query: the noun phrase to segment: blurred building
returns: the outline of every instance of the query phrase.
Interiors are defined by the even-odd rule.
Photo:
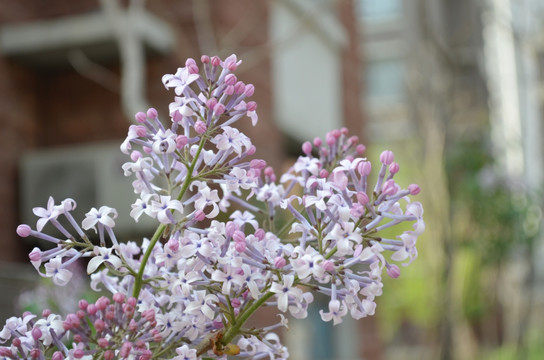
[[[13,300],[18,288],[28,287],[37,276],[26,262],[27,254],[35,244],[18,238],[15,233],[16,226],[23,221],[33,225],[32,207],[45,205],[50,194],[58,201],[71,196],[77,201],[81,217],[90,207],[105,204],[119,208],[130,208],[133,193],[119,166],[126,161],[117,149],[125,136],[133,114],[150,106],[157,108],[162,119],[168,120],[167,108],[174,94],[166,92],[160,80],[163,74],[175,72],[189,56],[199,60],[201,53],[225,57],[235,52],[244,61],[238,72],[240,78],[256,87],[254,98],[258,104],[259,124],[255,129],[245,123],[243,130],[257,147],[257,154],[277,168],[283,167],[285,159],[298,153],[302,141],[341,126],[349,126],[353,134],[362,136],[358,40],[358,30],[351,0],[335,1],[286,0],[266,1],[185,1],[164,0],[144,1],[88,0],[14,1],[0,0],[0,119],[1,175],[0,198],[3,204],[0,210],[0,287],[4,294],[0,306],[2,318],[13,315]],[[348,359],[359,352],[357,340],[337,350],[331,347],[322,358],[337,356]],[[138,227],[120,216],[118,237],[128,237],[146,229],[145,223]],[[323,346],[332,342],[325,332]]]
[[[363,81],[365,85],[364,106],[368,113],[367,129],[374,140],[406,148],[406,144],[418,144],[418,159],[433,159],[436,153],[440,157],[458,144],[476,141],[492,152],[496,165],[494,172],[502,181],[506,181],[513,191],[528,197],[536,204],[535,221],[541,222],[544,163],[542,98],[543,64],[544,5],[542,1],[488,0],[474,1],[430,0],[358,0],[358,13],[362,28],[362,46],[365,63]],[[532,318],[540,316],[544,299],[542,283],[544,268],[540,260],[544,254],[544,243],[540,235],[531,252],[522,246],[513,252],[501,279],[507,285],[498,291],[503,307],[491,327],[501,343],[523,343],[523,336]],[[455,347],[462,335],[460,330],[443,325],[438,338],[446,352],[441,354],[442,359],[455,358],[472,346],[465,336],[463,346]],[[404,356],[437,358],[419,347],[429,339],[401,340],[395,344]],[[429,181],[424,188],[437,194],[443,163],[435,162],[433,171],[425,174]],[[447,251],[453,244],[445,239],[445,269],[450,267]],[[446,304],[443,323],[452,322],[447,313],[457,311]],[[526,312],[535,304],[535,312]],[[444,296],[453,298],[452,293]]]

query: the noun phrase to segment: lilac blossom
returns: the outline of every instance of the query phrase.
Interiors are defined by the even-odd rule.
[[[33,249],[28,258],[41,276],[52,278],[54,283],[63,286],[73,277],[68,266],[81,258],[87,258],[92,290],[110,292],[91,304],[81,299],[78,311],[65,317],[46,311],[40,316],[27,314],[9,319],[0,333],[0,355],[6,358],[44,358],[47,354],[56,360],[78,358],[129,359],[146,360],[164,358],[177,359],[226,358],[285,359],[290,355],[273,330],[288,325],[284,313],[298,319],[305,319],[315,294],[320,293],[329,298],[327,308],[319,310],[322,320],[340,324],[346,315],[358,319],[375,314],[378,297],[384,293],[382,278],[384,270],[391,278],[399,278],[401,272],[397,263],[407,266],[417,258],[417,240],[425,228],[421,203],[412,200],[421,190],[415,183],[404,187],[395,177],[400,168],[392,151],[386,150],[379,157],[375,184],[369,184],[373,163],[363,156],[365,147],[344,128],[330,131],[323,139],[317,138],[302,145],[302,154],[285,174],[278,174],[262,160],[252,158],[256,150],[249,137],[235,127],[240,120],[257,124],[257,104],[250,99],[256,88],[238,79],[235,72],[242,63],[234,54],[223,60],[216,56],[202,56],[199,63],[191,58],[173,74],[167,74],[161,79],[165,87],[174,89],[174,100],[169,106],[169,119],[163,123],[154,108],[135,114],[137,125],[131,125],[120,149],[131,158],[121,167],[126,177],[131,177],[135,198],[129,213],[136,222],[144,215],[156,221],[156,232],[140,241],[118,242],[114,232],[117,210],[106,206],[90,209],[80,226],[71,214],[77,204],[70,198],[56,205],[51,197],[46,206],[33,208],[38,219],[35,229],[23,223],[16,230],[21,237],[32,236],[55,245],[47,250]],[[281,315],[279,322],[249,330],[244,328],[245,321],[262,306],[274,307]],[[43,232],[48,223],[61,232],[61,238]],[[92,229],[99,239],[85,233]],[[61,225],[61,219],[71,227]]]

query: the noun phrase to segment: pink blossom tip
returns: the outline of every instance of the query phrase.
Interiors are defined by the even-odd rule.
[[[32,328],[31,335],[34,340],[39,340],[43,334],[42,333],[41,329],[38,327]]]
[[[266,232],[261,228],[260,228],[256,230],[254,234],[257,239],[261,241],[265,238],[266,234]]]
[[[277,256],[274,260],[274,264],[275,268],[279,268],[278,269],[282,268],[286,265],[286,261],[285,258]]]
[[[41,250],[37,248],[35,248],[29,253],[29,257],[30,261],[35,262],[40,262],[41,260]]]
[[[236,94],[241,94],[245,92],[245,85],[242,81],[238,81],[234,86],[234,90]]]
[[[206,101],[206,107],[213,110],[213,109],[218,102],[218,100],[216,98],[212,97]]]
[[[213,111],[216,115],[220,115],[224,113],[225,111],[225,105],[221,104],[222,103],[218,103],[214,106]]]
[[[408,190],[409,190],[411,195],[416,195],[420,193],[420,187],[416,184],[412,184],[408,186]]]
[[[371,162],[367,161],[362,161],[364,162],[360,162],[357,166],[357,169],[360,175],[363,176],[367,176],[370,174],[371,170]]]
[[[156,109],[154,108],[149,108],[147,111],[147,117],[151,119],[157,119],[158,115],[158,113]]]
[[[264,174],[269,177],[275,176],[274,175],[274,169],[271,167],[269,166],[264,169]]]
[[[250,168],[255,169],[262,169],[266,168],[267,164],[265,160],[259,159],[254,159],[250,161]]]
[[[131,152],[130,157],[133,162],[135,162],[143,157],[143,156],[140,151],[135,150]]]
[[[390,264],[387,268],[387,274],[392,278],[398,278],[400,275],[400,269],[397,265],[393,264]]]
[[[210,61],[210,57],[206,55],[202,55],[201,58],[201,62],[204,64],[208,64]]]
[[[314,146],[319,147],[322,145],[322,139],[318,137],[315,137],[313,140],[313,142]]]
[[[195,123],[194,127],[195,131],[200,135],[205,133],[207,129],[207,127],[205,123],[203,121],[199,120]]]
[[[396,162],[392,162],[389,166],[389,172],[392,174],[397,174],[400,168],[399,164]]]
[[[397,191],[397,188],[395,183],[393,179],[390,179],[385,182],[382,190],[383,194],[387,195],[388,196],[394,195]]]
[[[80,299],[82,300],[79,300],[78,304],[78,308],[81,310],[86,310],[89,304],[88,303],[85,299]]]
[[[322,264],[324,270],[328,272],[333,272],[334,270],[334,263],[330,260],[325,260]]]
[[[326,141],[327,145],[331,146],[334,145],[337,139],[330,131],[326,136]]]
[[[125,299],[125,295],[121,293],[115,293],[113,296],[113,298],[114,302],[119,303],[123,303]]]
[[[236,230],[232,236],[232,237],[235,242],[245,242],[246,240],[245,235],[242,231],[238,230]]]
[[[249,149],[247,151],[247,155],[251,156],[255,154],[256,152],[256,147],[255,145],[251,145]]]
[[[310,155],[312,151],[313,146],[312,145],[309,141],[307,141],[303,143],[302,148],[303,153],[307,155]]]
[[[336,129],[331,131],[331,135],[337,139],[339,139],[340,138],[342,134],[340,130]]]
[[[358,144],[356,147],[356,151],[358,155],[362,155],[366,150],[366,149],[365,145],[361,144]]]
[[[251,101],[247,103],[246,108],[247,106],[247,111],[256,111],[257,107],[257,103],[253,101]]]
[[[26,237],[30,236],[32,230],[31,230],[30,226],[29,226],[25,224],[22,224],[18,226],[16,231],[19,236],[22,237]]]
[[[394,156],[393,152],[389,150],[384,150],[380,155],[380,162],[385,165],[390,165],[394,160]]]
[[[255,88],[253,84],[246,84],[244,91],[244,93],[246,97],[250,97],[254,94],[255,90]]]
[[[224,80],[227,85],[235,85],[237,81],[237,77],[233,74],[227,74]]]
[[[364,206],[365,205],[369,202],[369,198],[367,194],[363,192],[358,192],[356,195],[358,203]]]
[[[142,123],[144,123],[145,122],[147,118],[146,114],[142,112],[139,112],[135,114],[135,118],[137,122]]]
[[[53,354],[52,359],[53,360],[64,360],[64,356],[62,352],[61,351],[57,351]]]
[[[212,66],[216,67],[220,65],[221,64],[221,60],[218,56],[214,56],[211,58],[211,62]]]
[[[325,169],[321,169],[319,173],[319,177],[323,179],[324,179],[328,178],[329,174],[329,172]]]
[[[188,138],[184,135],[178,135],[176,138],[176,148],[179,150],[183,148],[188,142]]]

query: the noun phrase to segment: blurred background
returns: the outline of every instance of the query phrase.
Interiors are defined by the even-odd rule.
[[[43,305],[67,311],[85,289],[83,277],[68,289],[54,290],[42,283],[26,259],[35,243],[17,238],[14,230],[20,222],[34,224],[31,208],[45,205],[50,194],[58,201],[72,196],[78,203],[80,217],[93,206],[107,205],[119,208],[118,236],[128,238],[151,231],[145,222],[135,226],[123,212],[133,201],[132,191],[120,168],[125,159],[118,149],[135,114],[153,105],[166,121],[173,92],[166,92],[160,80],[164,73],[174,73],[189,56],[199,60],[201,54],[227,56],[234,52],[244,61],[237,74],[244,82],[255,84],[260,124],[254,129],[247,122],[242,129],[258,147],[257,154],[276,168],[286,168],[300,152],[301,142],[345,125],[367,145],[367,156],[374,161],[383,149],[393,150],[400,165],[399,184],[418,183],[422,189],[419,199],[424,205],[427,230],[419,243],[419,258],[395,280],[388,279],[375,316],[357,322],[347,321],[335,328],[315,317],[305,321],[292,321],[284,339],[294,360],[319,359],[544,359],[544,245],[541,228],[544,161],[543,137],[544,73],[544,2],[537,0],[109,0],[0,0],[0,292],[0,322],[24,309]]]

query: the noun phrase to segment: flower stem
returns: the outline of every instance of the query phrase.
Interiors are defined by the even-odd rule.
[[[133,297],[138,298],[140,292],[142,287],[143,275],[147,262],[152,252],[154,247],[164,232],[166,228],[167,224],[161,224],[157,229],[154,234],[147,248],[143,258],[141,262],[139,270],[135,280],[133,292]],[[198,159],[203,148],[205,141],[205,137],[202,137],[200,142],[199,147],[187,172],[187,176],[183,184],[177,199],[180,201],[189,187],[193,177],[192,174],[196,165]]]

